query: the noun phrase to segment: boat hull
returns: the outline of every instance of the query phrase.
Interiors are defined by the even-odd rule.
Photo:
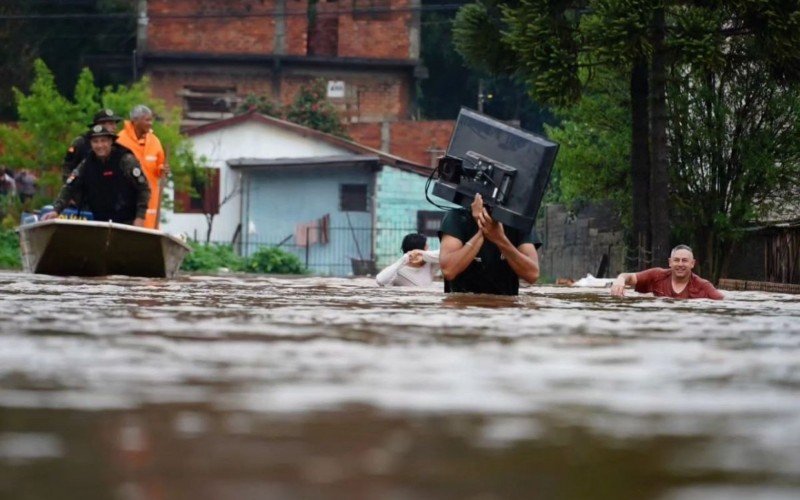
[[[92,276],[121,275],[170,278],[176,275],[184,258],[191,250],[183,241],[160,231],[109,222],[79,221],[54,219],[18,227],[23,267],[26,272],[63,276]]]

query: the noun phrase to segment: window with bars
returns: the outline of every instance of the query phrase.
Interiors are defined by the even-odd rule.
[[[217,118],[231,114],[235,109],[239,101],[237,96],[235,87],[199,86],[188,85],[179,93],[183,100],[183,109],[185,117],[202,117]]]

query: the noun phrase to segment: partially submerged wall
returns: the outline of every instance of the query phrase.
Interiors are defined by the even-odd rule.
[[[552,204],[541,207],[537,226],[537,230],[544,243],[539,252],[541,275],[543,280],[571,279],[576,280],[590,273],[596,276],[605,255],[608,262],[605,277],[614,277],[625,270],[625,249],[622,223],[609,204],[589,204],[573,212],[563,205]]]

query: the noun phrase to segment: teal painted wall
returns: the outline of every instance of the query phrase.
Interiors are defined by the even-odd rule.
[[[376,256],[379,269],[394,262],[401,254],[401,244],[403,236],[408,233],[417,231],[417,212],[422,211],[435,211],[440,210],[426,200],[424,188],[427,178],[421,175],[408,172],[385,165],[378,174],[377,183],[377,217]],[[439,242],[436,237],[428,237],[428,244],[431,249],[439,249]],[[443,200],[433,197],[431,198],[444,206],[449,204]]]

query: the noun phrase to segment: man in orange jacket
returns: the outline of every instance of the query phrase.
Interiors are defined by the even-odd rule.
[[[124,126],[116,142],[132,151],[141,165],[149,184],[151,193],[144,224],[148,228],[157,229],[159,225],[158,217],[162,191],[160,187],[160,180],[165,179],[169,173],[169,169],[166,163],[166,155],[158,137],[152,131],[154,115],[151,109],[144,105],[137,105],[130,111],[130,121],[125,121]]]

